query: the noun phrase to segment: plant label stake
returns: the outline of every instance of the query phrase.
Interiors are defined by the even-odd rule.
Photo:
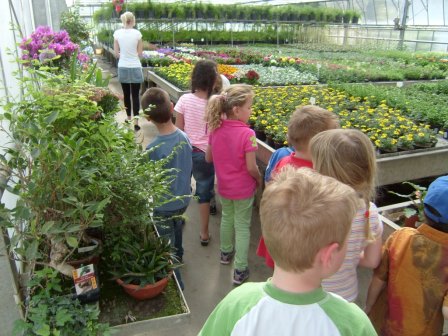
[[[401,81],[399,82],[398,83],[397,81],[396,86],[399,88],[403,87],[403,82]]]
[[[311,105],[315,105],[316,101],[315,97],[311,97],[310,99],[310,103]]]
[[[99,297],[98,279],[95,272],[94,265],[90,264],[73,270],[73,278],[75,286],[76,294],[77,298],[83,303],[92,302],[98,301]]]

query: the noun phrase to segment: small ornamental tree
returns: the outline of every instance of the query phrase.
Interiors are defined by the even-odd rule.
[[[82,19],[79,13],[79,8],[75,7],[73,9],[62,13],[60,23],[61,30],[65,30],[69,35],[72,42],[80,45],[84,45],[88,42],[90,35],[89,27],[87,23]]]

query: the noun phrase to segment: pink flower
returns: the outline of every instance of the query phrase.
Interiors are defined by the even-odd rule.
[[[90,59],[88,55],[83,53],[79,53],[77,57],[78,60],[82,63],[88,63]]]

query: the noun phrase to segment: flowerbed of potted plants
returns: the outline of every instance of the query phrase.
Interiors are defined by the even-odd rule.
[[[403,116],[400,110],[392,108],[383,101],[378,104],[372,102],[369,97],[362,98],[349,95],[343,91],[332,88],[307,86],[300,87],[291,86],[289,87],[265,88],[255,88],[255,97],[252,114],[250,120],[255,130],[263,131],[268,135],[279,140],[286,141],[286,127],[289,116],[298,105],[304,105],[312,103],[334,112],[339,116],[341,127],[346,128],[356,128],[366,133],[379,150],[397,151],[399,144],[406,145],[407,149],[418,144],[433,146],[437,140],[435,132],[428,125],[418,124]]]
[[[209,47],[205,50],[195,50],[191,48],[160,49],[159,52],[169,56],[164,59],[159,57],[149,57],[143,60],[146,64],[168,65],[180,61],[193,62],[199,58],[210,58],[221,64],[262,64],[266,66],[293,67],[302,72],[308,72],[317,77],[320,83],[342,82],[397,81],[431,79],[445,79],[448,69],[447,54],[430,52],[424,53],[407,53],[399,51],[379,51],[352,49],[337,51],[314,51],[312,46],[306,45],[299,48],[284,47],[279,50],[280,54],[272,54],[272,48],[252,47],[229,48]]]

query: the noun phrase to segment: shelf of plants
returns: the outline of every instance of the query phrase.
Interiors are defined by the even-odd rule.
[[[338,114],[343,128],[357,128],[368,135],[378,150],[378,163],[381,171],[379,184],[383,185],[400,182],[404,179],[413,179],[445,173],[448,154],[448,142],[442,138],[447,138],[448,126],[448,110],[446,106],[447,81],[423,83],[411,79],[409,68],[403,67],[404,71],[393,78],[394,82],[388,81],[379,85],[362,82],[356,84],[322,85],[319,79],[321,74],[333,67],[336,61],[330,60],[328,55],[318,61],[289,56],[275,57],[271,55],[265,56],[258,50],[249,52],[237,49],[213,51],[207,50],[198,51],[187,48],[175,50],[166,48],[147,55],[148,64],[157,65],[165,56],[165,66],[155,67],[153,72],[148,73],[149,80],[169,92],[174,101],[187,91],[191,71],[196,60],[204,57],[213,59],[218,62],[218,71],[228,77],[232,83],[249,83],[254,85],[256,96],[250,121],[251,125],[256,131],[260,145],[258,159],[266,164],[274,148],[286,145],[286,127],[289,116],[299,105],[316,104]],[[446,58],[429,54],[415,56],[414,63],[408,55],[394,52],[386,56],[395,59],[383,69],[376,71],[376,78],[385,79],[386,70],[398,62],[412,64],[412,68],[420,68],[427,78],[440,78],[446,76]],[[339,83],[343,81],[353,72],[349,65],[336,67]],[[352,53],[350,58],[355,59],[361,57]],[[366,72],[359,66],[359,73]],[[398,57],[406,57],[405,62]],[[428,69],[435,69],[434,74]]]
[[[151,161],[136,142],[134,130],[118,123],[114,116],[119,110],[118,97],[108,89],[109,80],[88,56],[79,51],[79,46],[71,41],[67,31],[54,32],[48,27],[38,27],[35,32],[20,43],[22,68],[17,77],[19,86],[18,92],[26,93],[25,97],[11,97],[8,103],[3,102],[0,129],[4,139],[1,166],[11,177],[0,187],[14,196],[14,201],[1,208],[0,230],[10,235],[7,248],[13,264],[20,264],[21,291],[17,297],[21,304],[24,318],[15,321],[16,334],[72,334],[74,330],[80,334],[105,334],[114,325],[122,335],[129,335],[131,330],[151,329],[186,322],[190,312],[172,270],[180,265],[168,240],[157,236],[150,213],[164,201],[169,193],[170,174],[165,168],[166,160]],[[156,301],[125,306],[122,290],[115,281],[147,288],[160,282],[169,284]],[[148,319],[167,315],[171,316],[148,321]]]

